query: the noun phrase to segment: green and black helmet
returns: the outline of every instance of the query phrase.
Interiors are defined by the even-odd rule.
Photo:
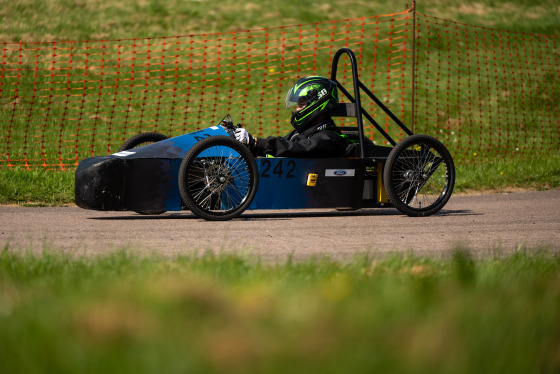
[[[312,121],[329,112],[338,104],[338,93],[336,83],[326,78],[318,76],[310,76],[299,79],[289,91],[286,98],[286,108],[292,110],[291,123],[296,130],[301,130],[306,128]]]

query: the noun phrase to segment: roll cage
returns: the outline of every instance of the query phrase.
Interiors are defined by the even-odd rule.
[[[348,48],[342,48],[338,50],[333,58],[330,79],[336,83],[338,88],[352,103],[340,103],[335,107],[331,113],[332,116],[345,117],[356,117],[357,121],[357,127],[344,127],[344,131],[357,131],[359,136],[359,144],[360,158],[364,159],[368,158],[365,154],[365,147],[363,123],[363,116],[367,119],[384,137],[393,147],[397,144],[392,138],[362,106],[360,91],[362,91],[370,98],[409,136],[414,135],[412,131],[395,115],[359,80],[356,59],[354,52]],[[342,54],[347,54],[350,60],[352,71],[352,79],[354,91],[354,97],[349,93],[336,78],[337,74],[339,60]]]

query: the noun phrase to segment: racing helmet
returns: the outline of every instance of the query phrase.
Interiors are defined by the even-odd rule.
[[[308,76],[298,80],[292,88],[288,91],[285,104],[287,110],[292,110],[291,121],[292,126],[297,130],[305,129],[312,121],[329,112],[338,104],[338,92],[336,83],[326,78],[319,76]]]

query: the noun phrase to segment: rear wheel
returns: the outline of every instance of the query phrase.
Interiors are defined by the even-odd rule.
[[[168,139],[168,136],[157,132],[143,132],[145,133],[140,133],[133,136],[124,142],[122,146],[119,148],[119,152],[129,150],[136,147],[157,142]]]
[[[258,176],[256,163],[254,158],[246,146],[228,136],[214,136],[198,142],[186,153],[179,170],[179,189],[186,206],[196,215],[207,220],[228,220],[239,216],[251,203],[256,193],[258,185]]]
[[[119,152],[129,150],[141,146],[157,142],[168,139],[168,136],[160,133],[154,132],[143,132],[145,133],[140,133],[133,136],[124,142],[122,146],[119,148]],[[165,210],[145,210],[136,212],[143,215],[157,215],[162,214],[166,212]]]
[[[410,136],[396,145],[388,156],[384,171],[384,185],[391,203],[401,212],[410,216],[428,216],[437,212],[447,203],[453,191],[455,180],[455,169],[451,154],[440,141],[430,136],[418,134]]]

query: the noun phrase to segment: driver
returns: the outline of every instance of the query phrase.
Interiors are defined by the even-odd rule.
[[[285,136],[277,137],[258,138],[254,137],[243,128],[237,128],[234,133],[237,140],[247,145],[255,156],[294,157],[344,157],[347,144],[339,129],[331,119],[330,112],[338,103],[338,95],[336,83],[326,78],[318,76],[308,76],[298,80],[288,92],[286,99],[286,108],[292,110],[291,123],[295,129]]]

